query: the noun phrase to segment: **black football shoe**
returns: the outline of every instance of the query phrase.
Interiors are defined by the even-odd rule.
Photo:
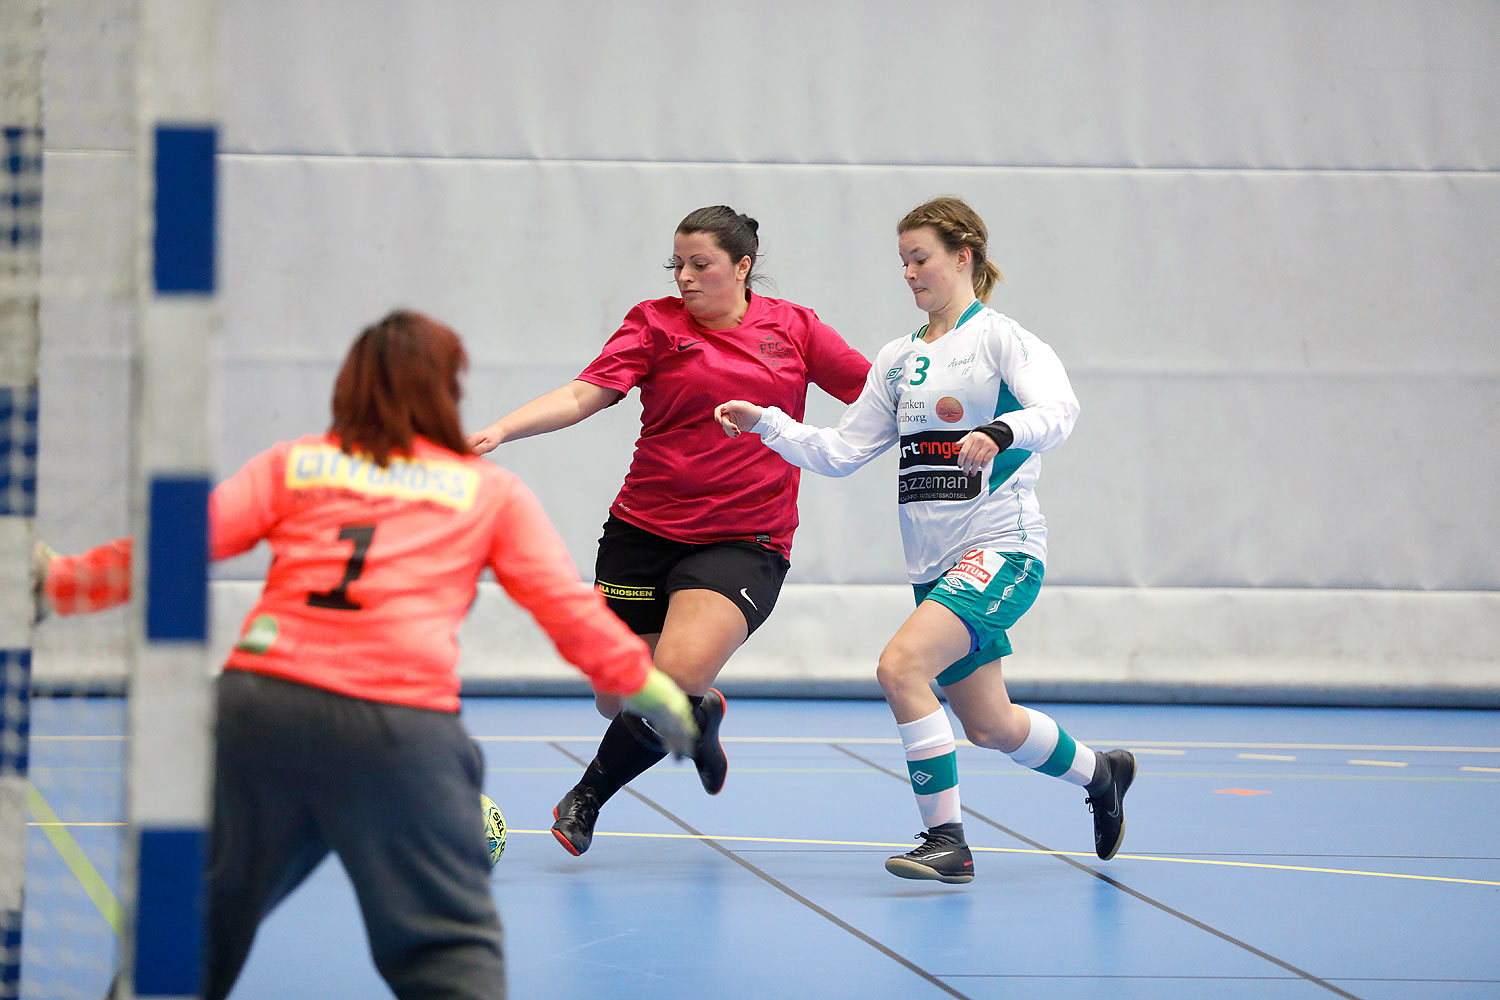
[[[554,836],[563,847],[575,856],[580,856],[589,849],[601,805],[598,795],[592,787],[581,784],[568,791],[554,809],[555,822],[551,829]]]
[[[961,821],[932,827],[916,835],[924,843],[908,853],[888,858],[884,865],[887,871],[901,878],[932,880],[953,884],[966,884],[974,879],[972,854],[964,839]]]
[[[1087,788],[1087,805],[1093,815],[1096,851],[1100,860],[1110,860],[1115,856],[1123,840],[1125,825],[1123,810],[1123,798],[1133,782],[1136,770],[1136,760],[1128,750],[1118,749],[1097,755],[1095,778]]]

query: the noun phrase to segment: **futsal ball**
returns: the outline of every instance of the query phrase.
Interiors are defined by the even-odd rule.
[[[490,865],[492,868],[498,863],[506,846],[507,832],[505,821],[501,811],[493,800],[481,792],[481,803],[483,812]]]

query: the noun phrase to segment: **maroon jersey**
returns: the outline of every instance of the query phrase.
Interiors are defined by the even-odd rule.
[[[610,510],[619,518],[669,539],[697,544],[729,540],[759,540],[788,557],[797,520],[799,471],[750,435],[728,438],[712,415],[715,405],[734,398],[777,407],[802,420],[809,382],[847,403],[859,396],[870,362],[805,306],[752,294],[743,321],[731,330],[707,330],[696,324],[678,296],[643,302],[634,307],[594,361],[578,377],[583,381],[624,393],[639,386],[642,405],[642,428],[629,472]]]

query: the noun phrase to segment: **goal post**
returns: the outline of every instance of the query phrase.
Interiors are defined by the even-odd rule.
[[[203,878],[207,856],[213,713],[208,647],[207,506],[211,478],[215,405],[212,370],[217,276],[217,4],[203,0],[143,0],[139,8],[141,129],[143,209],[140,233],[140,384],[136,442],[139,523],[135,587],[139,639],[130,683],[127,799],[134,878],[131,930],[124,956],[131,970],[131,993],[138,998],[198,997],[202,982]]]
[[[0,557],[0,1000],[101,996],[113,980],[118,998],[198,997],[202,986],[203,891],[212,762],[212,664],[208,661],[207,505],[217,424],[214,370],[217,284],[218,4],[213,0],[3,0],[0,4]],[[31,552],[40,525],[43,536],[74,552],[128,532],[137,536],[132,603],[127,610],[35,624]]]
[[[0,998],[19,998],[23,936],[24,890],[28,806],[32,612],[30,606],[29,568],[36,509],[42,166],[41,45],[42,0],[7,0],[0,4],[0,187],[0,581],[0,779]]]

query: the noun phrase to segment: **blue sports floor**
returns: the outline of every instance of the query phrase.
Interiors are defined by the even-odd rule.
[[[919,823],[890,716],[882,702],[731,699],[724,732],[732,770],[721,796],[705,796],[690,765],[664,763],[606,805],[592,850],[573,859],[548,834],[553,804],[579,775],[604,726],[587,699],[470,699],[464,717],[488,756],[487,788],[512,828],[492,885],[506,928],[511,997],[520,1000],[827,998],[1381,998],[1500,998],[1500,713],[1479,711],[1043,705],[1074,736],[1101,750],[1122,745],[1136,752],[1141,770],[1126,801],[1127,837],[1115,861],[1096,860],[1082,789],[1024,770],[997,753],[960,746],[961,789],[977,878],[967,887],[899,880],[882,870],[884,857],[910,848]],[[114,955],[108,909],[118,885],[122,703],[63,699],[33,705],[33,783],[61,826],[34,812],[25,938],[23,997],[100,996]],[[390,996],[370,964],[352,894],[337,863],[328,862],[266,922],[233,997],[305,1000]]]

